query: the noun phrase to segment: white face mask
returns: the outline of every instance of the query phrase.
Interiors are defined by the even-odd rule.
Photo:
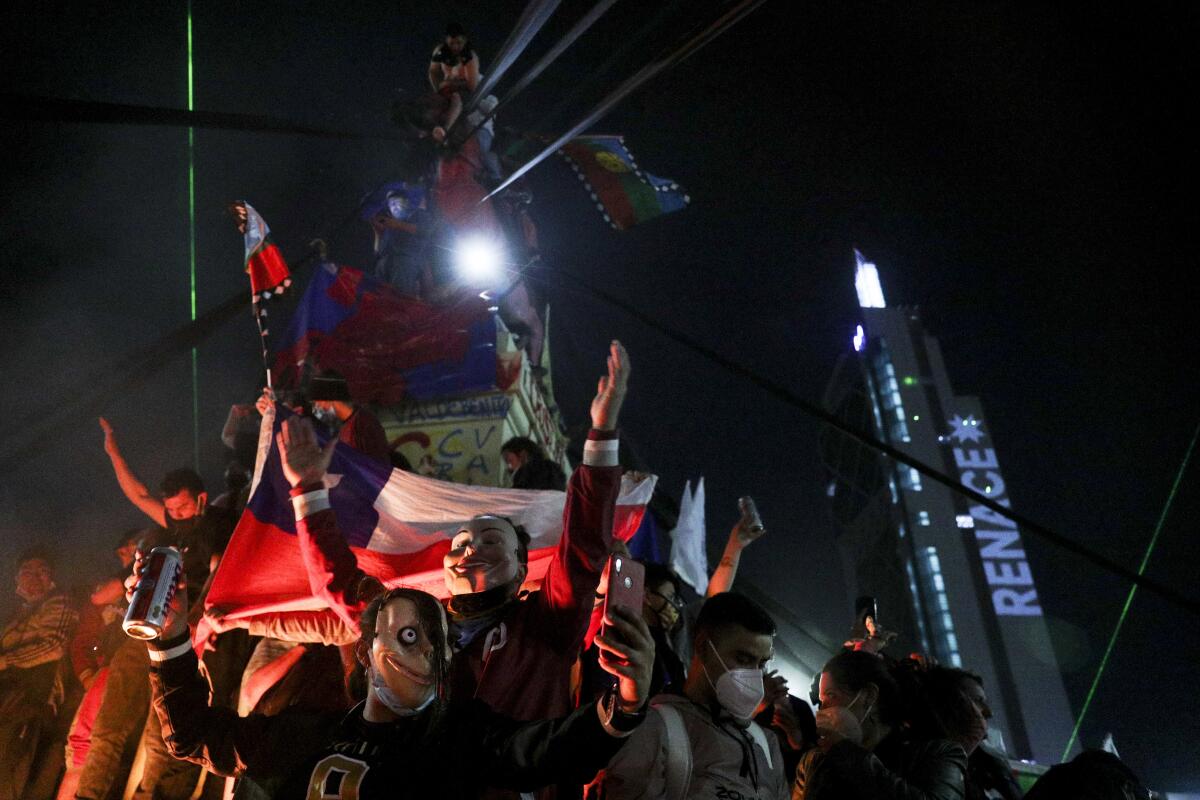
[[[725,670],[714,683],[709,675],[706,667],[701,663],[705,675],[716,694],[718,702],[723,709],[736,719],[747,720],[752,718],[764,695],[764,688],[761,669],[729,669],[710,640],[708,644]]]
[[[861,689],[856,695],[844,708],[848,711],[853,707],[862,694]],[[873,708],[873,702],[867,709],[860,720],[860,724],[868,718]]]
[[[435,697],[435,693],[431,688],[428,698],[415,708],[406,707],[388,686],[372,665],[368,670],[370,682],[378,699],[392,712],[401,717],[417,715],[431,704]]]

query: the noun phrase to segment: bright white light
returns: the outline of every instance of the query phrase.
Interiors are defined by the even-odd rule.
[[[454,252],[456,268],[461,279],[468,284],[487,286],[497,285],[503,281],[504,253],[502,246],[494,240],[484,236],[476,235],[459,242]]]
[[[860,306],[864,308],[885,308],[886,305],[877,269],[874,263],[866,261],[861,253],[855,248],[856,269],[855,284]]]
[[[856,328],[856,332],[853,338],[853,345],[856,352],[862,352],[865,346],[865,332],[862,325],[858,325]]]
[[[965,529],[971,529],[975,527],[973,517],[968,514],[960,514],[956,516],[956,522],[958,528]]]

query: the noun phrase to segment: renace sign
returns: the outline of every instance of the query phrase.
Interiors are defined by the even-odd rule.
[[[1042,612],[1016,523],[981,505],[972,505],[970,515],[986,581],[990,590],[995,613],[1002,616],[1041,616]],[[985,445],[986,436],[973,414],[966,417],[957,414],[949,422],[952,427],[949,437],[960,481],[963,485],[993,499],[1002,506],[1008,507],[1010,503],[994,449]]]

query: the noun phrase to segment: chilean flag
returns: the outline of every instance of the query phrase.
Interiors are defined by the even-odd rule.
[[[242,201],[246,214],[244,241],[245,252],[244,257],[245,270],[250,275],[252,296],[255,301],[269,298],[273,290],[279,294],[291,284],[290,272],[284,259],[278,248],[271,241],[269,228],[263,218],[248,202]]]
[[[392,469],[338,443],[325,481],[341,532],[364,571],[392,586],[404,584],[446,597],[441,560],[449,548],[450,538],[468,519],[485,512],[509,517],[531,533],[528,583],[538,584],[546,571],[560,537],[566,493],[555,491],[506,489],[455,484]],[[230,619],[268,612],[322,609],[325,605],[311,594],[297,538],[289,485],[283,474],[275,437],[287,412],[265,416],[259,439],[259,457],[250,499],[220,563],[206,601],[206,607],[220,606]],[[657,480],[655,475],[636,481],[625,475],[616,505],[613,537],[627,541],[637,531]]]

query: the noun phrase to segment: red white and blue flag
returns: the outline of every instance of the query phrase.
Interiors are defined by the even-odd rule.
[[[561,536],[565,493],[461,485],[391,469],[339,442],[325,481],[341,533],[364,571],[392,586],[406,584],[444,598],[442,560],[449,547],[450,538],[469,518],[484,513],[506,516],[530,531],[529,583],[540,583]],[[259,457],[250,500],[226,550],[207,597],[207,607],[219,606],[231,619],[269,612],[322,609],[326,606],[311,593],[296,534],[294,514],[275,439],[284,412],[264,418]],[[651,476],[637,481],[625,476],[617,499],[613,536],[626,541],[637,531],[658,478]]]
[[[244,239],[244,267],[250,277],[253,302],[267,299],[274,293],[280,293],[291,284],[290,272],[281,253],[271,240],[269,227],[259,213],[248,202],[240,201],[246,212]]]

